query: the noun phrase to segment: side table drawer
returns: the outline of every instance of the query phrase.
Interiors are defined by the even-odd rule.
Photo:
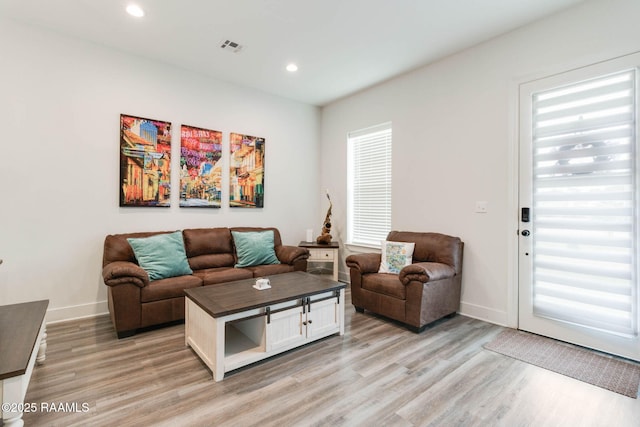
[[[334,260],[334,255],[337,251],[329,249],[330,250],[320,249],[309,249],[310,254],[309,261],[320,261],[327,260],[325,261]]]

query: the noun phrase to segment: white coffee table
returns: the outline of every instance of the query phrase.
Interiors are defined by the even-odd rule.
[[[293,272],[269,276],[271,289],[258,290],[253,287],[255,278],[185,290],[185,341],[211,370],[215,381],[222,381],[225,373],[333,334],[344,335],[344,296],[345,284],[303,272]]]

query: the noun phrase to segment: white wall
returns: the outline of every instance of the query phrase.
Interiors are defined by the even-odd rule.
[[[321,131],[322,156],[320,186],[331,188],[334,204],[334,234],[342,243],[346,237],[346,132],[388,121],[393,122],[393,229],[416,231],[436,231],[461,237],[465,243],[461,313],[497,323],[515,326],[517,287],[515,276],[517,213],[516,175],[517,131],[517,89],[519,83],[640,50],[640,26],[636,24],[640,11],[640,2],[633,0],[598,0],[588,2],[375,87],[327,106],[322,110]],[[475,201],[488,201],[488,214],[474,213]],[[346,267],[341,262],[341,278],[347,278]],[[347,250],[341,253],[343,258],[351,252]]]
[[[296,245],[305,238],[305,230],[320,221],[318,196],[319,110],[314,107],[239,87],[166,65],[152,62],[96,45],[5,21],[0,21],[0,255],[4,262],[0,267],[0,305],[39,299],[50,299],[48,320],[52,321],[106,312],[106,288],[101,279],[102,246],[105,236],[110,233],[220,226],[275,226],[280,229],[284,243]],[[265,184],[265,207],[261,209],[188,209],[178,207],[179,124],[185,124],[222,131],[227,165],[229,132],[239,132],[266,138]],[[172,208],[119,208],[119,117],[123,113],[172,122]],[[229,199],[227,190],[223,195],[223,202]]]

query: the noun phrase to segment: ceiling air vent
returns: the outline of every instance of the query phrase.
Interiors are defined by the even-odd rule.
[[[234,42],[227,39],[221,41],[220,44],[221,49],[234,53],[237,53],[241,51],[241,50],[245,47],[235,42]]]

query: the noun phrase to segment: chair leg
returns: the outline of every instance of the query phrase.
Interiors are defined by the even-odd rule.
[[[137,330],[135,329],[131,330],[125,331],[117,331],[117,335],[118,339],[122,339],[125,338],[130,337],[136,334]]]
[[[425,324],[424,326],[418,327],[410,325],[406,325],[409,330],[415,333],[419,333],[418,334],[422,332],[427,328],[428,324]]]
[[[419,333],[423,332],[427,327],[430,327],[435,326],[446,320],[454,318],[457,314],[457,311],[442,317],[420,327],[418,327],[410,325],[406,325],[408,329],[412,331],[412,332]]]

